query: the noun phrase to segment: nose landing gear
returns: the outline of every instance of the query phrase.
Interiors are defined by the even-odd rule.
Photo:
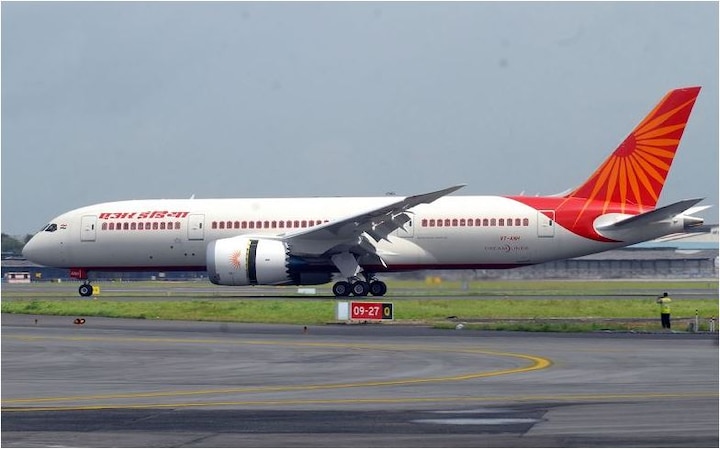
[[[79,292],[80,296],[84,297],[88,297],[92,296],[93,292],[93,288],[91,284],[88,282],[84,282],[79,288]]]
[[[74,279],[78,279],[83,281],[83,283],[78,289],[80,297],[88,297],[92,296],[93,292],[93,288],[89,281],[88,274],[88,270],[84,268],[70,268],[70,277]]]

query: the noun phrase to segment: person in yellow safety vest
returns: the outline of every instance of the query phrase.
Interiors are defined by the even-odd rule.
[[[671,329],[671,319],[670,321],[671,313],[671,308],[670,304],[672,301],[667,292],[664,292],[663,295],[657,298],[656,303],[660,304],[661,316],[661,321],[663,329]]]

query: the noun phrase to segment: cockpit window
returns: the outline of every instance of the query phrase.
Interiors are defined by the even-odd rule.
[[[49,224],[43,229],[46,232],[55,232],[57,229],[57,224],[53,223]]]

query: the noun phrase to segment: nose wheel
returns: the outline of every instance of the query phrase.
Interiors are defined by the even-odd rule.
[[[83,283],[79,288],[79,292],[80,296],[84,297],[88,297],[92,296],[93,292],[93,288],[91,284],[89,283]]]

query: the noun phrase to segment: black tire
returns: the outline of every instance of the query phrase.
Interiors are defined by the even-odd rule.
[[[79,292],[80,296],[84,297],[88,297],[92,296],[93,292],[93,287],[89,284],[82,284],[79,288]]]
[[[338,297],[346,297],[350,295],[351,291],[351,287],[349,283],[345,281],[339,281],[333,285],[332,291],[334,295]]]
[[[374,281],[370,283],[370,294],[373,296],[383,296],[386,294],[387,290],[387,286],[384,282],[380,281]]]
[[[363,296],[367,296],[370,290],[370,286],[367,282],[363,281],[357,281],[352,284],[352,292],[354,296],[362,297]]]

